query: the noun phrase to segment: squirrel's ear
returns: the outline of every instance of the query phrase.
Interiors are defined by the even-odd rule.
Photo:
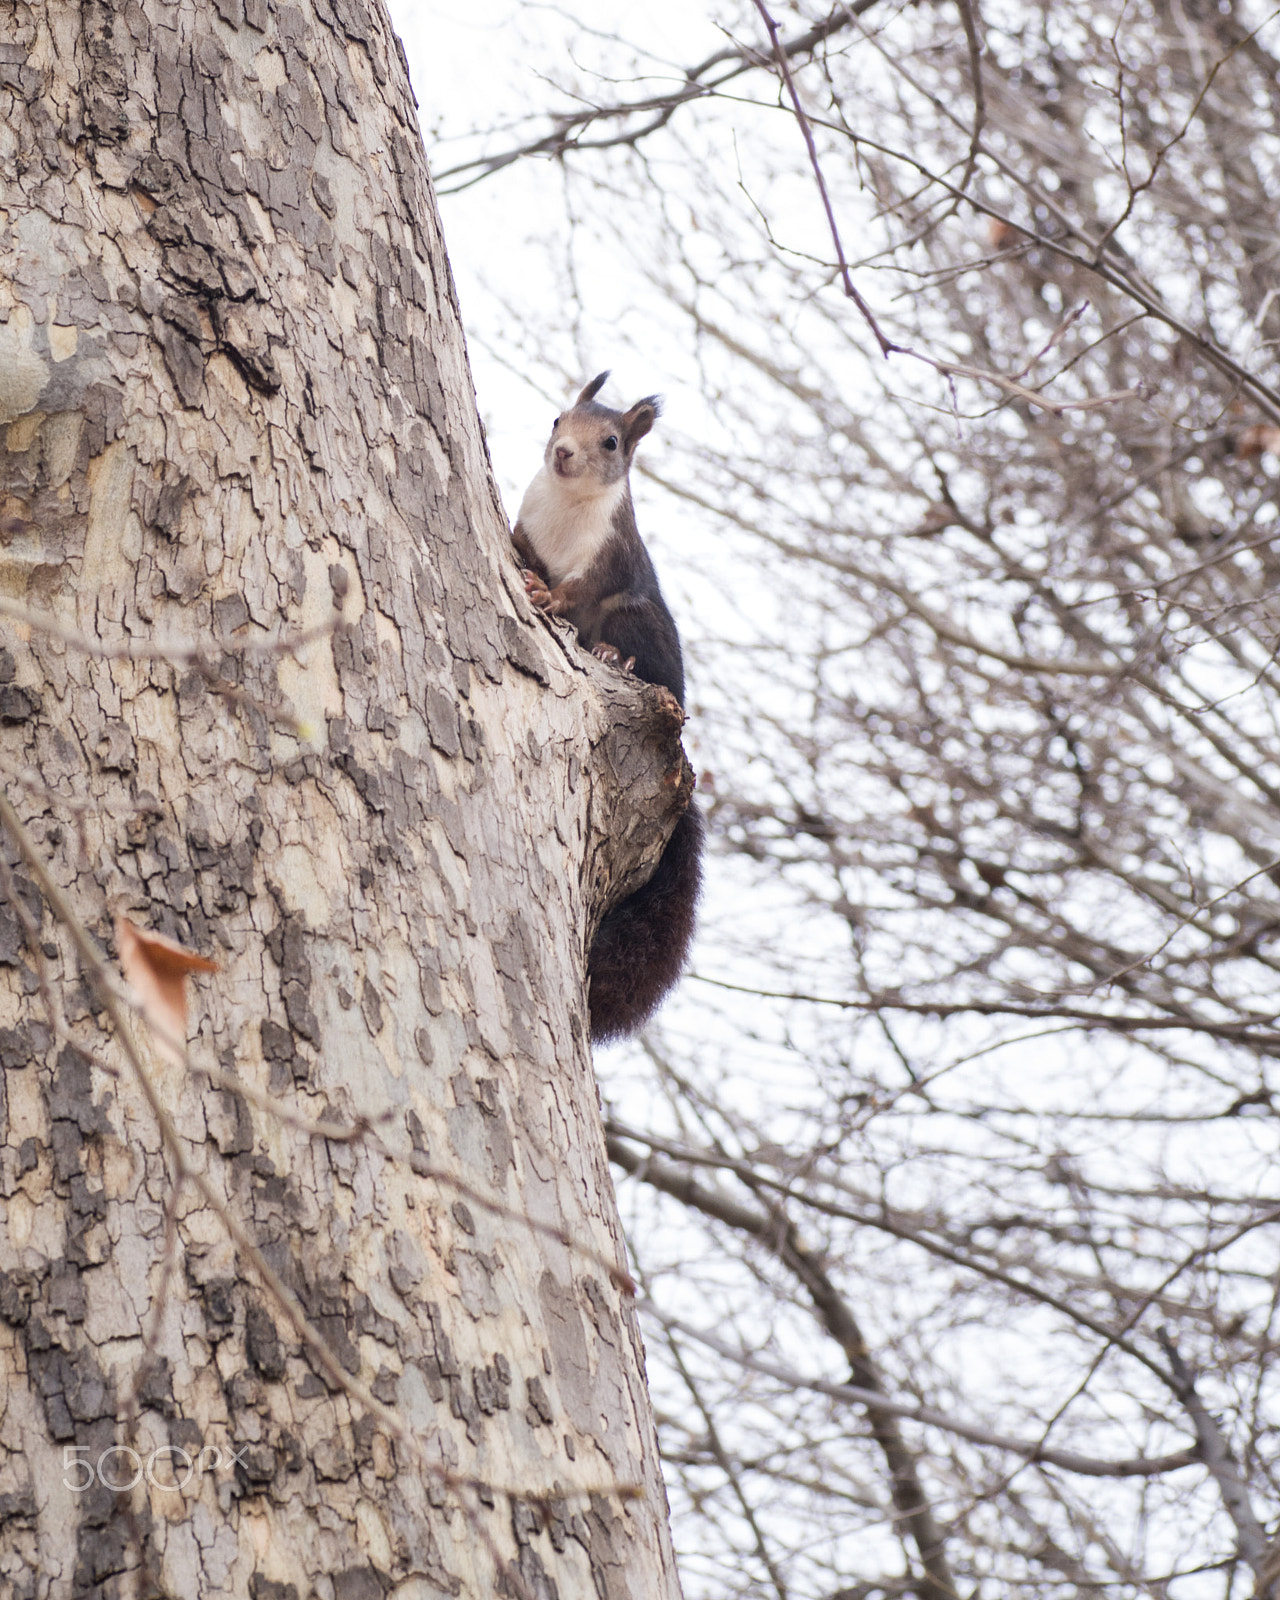
[[[653,395],[644,398],[634,404],[623,416],[622,425],[626,454],[630,454],[641,439],[650,431],[661,412],[661,401],[659,396]]]
[[[610,374],[608,369],[596,376],[584,387],[577,397],[575,404],[580,405],[592,400],[604,385]]]

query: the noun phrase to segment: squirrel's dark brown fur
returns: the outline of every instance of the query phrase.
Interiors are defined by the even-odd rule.
[[[512,537],[525,570],[526,589],[535,605],[574,624],[581,643],[598,657],[668,689],[683,706],[684,678],[679,635],[637,527],[629,486],[629,471],[636,447],[659,415],[659,399],[647,396],[623,414],[596,403],[595,397],[608,377],[606,371],[586,385],[571,408],[556,419],[541,469],[526,491]],[[650,880],[604,917],[588,958],[591,1034],[598,1041],[632,1034],[651,1016],[683,968],[691,939],[701,881],[702,818],[692,802],[679,821]]]

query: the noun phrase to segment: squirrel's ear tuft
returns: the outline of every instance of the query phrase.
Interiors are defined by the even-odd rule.
[[[582,390],[577,397],[575,404],[580,405],[592,400],[604,385],[610,374],[610,370],[606,369],[590,381]]]
[[[624,415],[622,421],[626,452],[628,456],[641,439],[650,431],[661,412],[661,400],[659,396],[653,395],[644,398],[634,404]]]

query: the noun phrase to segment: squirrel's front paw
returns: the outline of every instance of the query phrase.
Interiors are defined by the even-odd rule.
[[[552,602],[551,592],[540,575],[529,569],[522,569],[522,575],[527,596],[534,605],[544,609],[550,606]]]
[[[593,646],[592,654],[598,659],[623,671],[630,672],[634,669],[636,657],[632,656],[624,659],[615,646],[602,641]]]

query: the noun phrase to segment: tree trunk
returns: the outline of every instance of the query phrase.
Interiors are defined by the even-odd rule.
[[[0,1593],[300,1597],[677,1595],[663,1496],[583,1020],[584,943],[601,912],[654,861],[672,821],[679,736],[648,691],[589,661],[532,614],[515,572],[474,406],[458,315],[400,50],[377,0],[218,0],[217,6],[0,7],[0,741],[6,827],[0,929],[0,1195]],[[221,971],[192,980],[188,1052],[164,1046],[152,1006],[121,1012],[111,938],[115,916],[216,957]]]

